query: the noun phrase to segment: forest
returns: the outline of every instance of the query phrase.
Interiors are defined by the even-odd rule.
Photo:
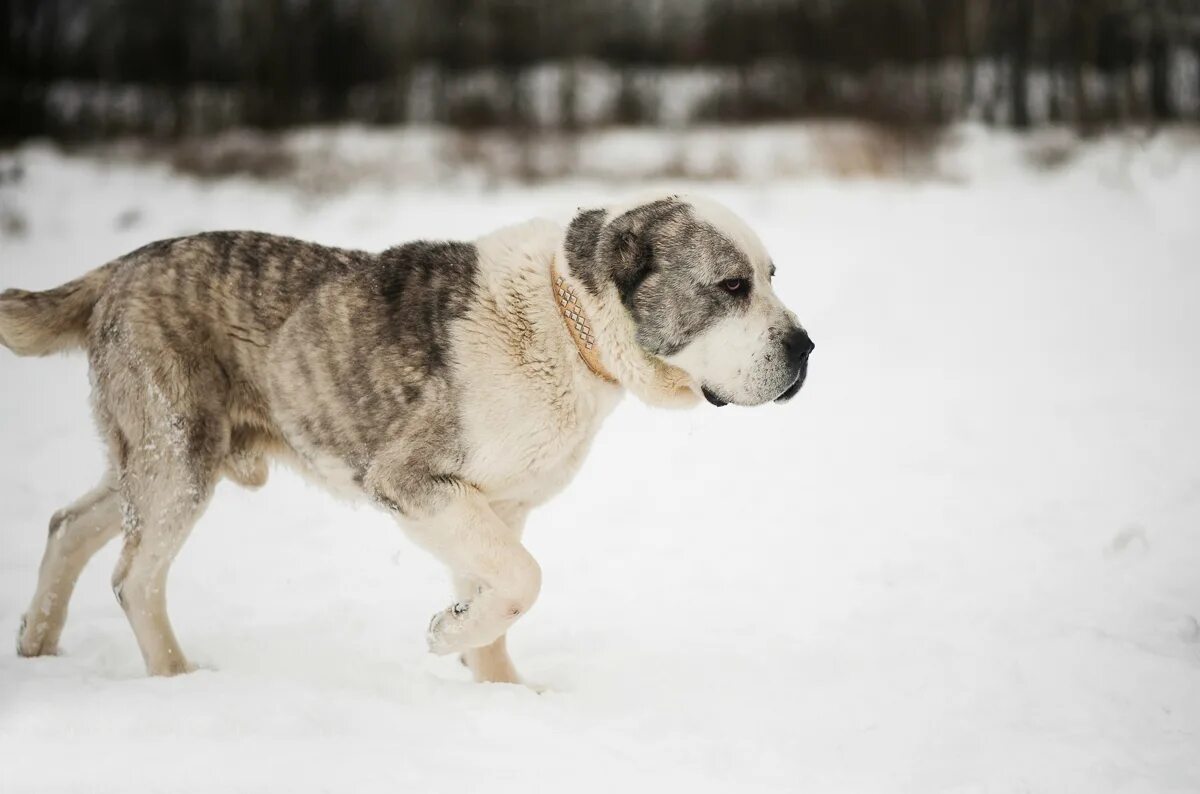
[[[1200,121],[1200,0],[561,0],[0,0],[0,138],[12,141],[34,136],[86,140],[126,135],[172,138],[240,127],[271,129],[349,121],[370,124],[438,124],[466,128],[574,130],[616,125],[688,126],[835,117],[922,128],[967,119],[1020,129],[1053,123],[1088,130],[1121,124]]]

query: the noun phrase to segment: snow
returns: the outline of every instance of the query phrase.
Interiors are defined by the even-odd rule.
[[[644,791],[983,792],[1192,792],[1200,790],[1200,394],[1199,148],[1186,136],[1109,137],[1073,146],[1063,167],[1046,173],[1028,168],[1024,141],[967,127],[939,158],[953,179],[754,179],[680,186],[722,199],[750,221],[775,257],[778,288],[817,341],[808,385],[790,406],[654,411],[627,399],[608,423],[576,482],[531,519],[526,540],[545,571],[541,600],[509,638],[517,668],[547,691],[472,683],[457,662],[425,653],[424,625],[451,597],[445,574],[380,513],[344,505],[280,468],[258,494],[225,482],[172,570],[170,615],[198,673],[150,680],[108,585],[117,546],[106,547],[80,580],[59,657],[28,660],[0,653],[0,790],[7,792]],[[473,236],[509,222],[645,190],[635,179],[479,188],[367,179],[355,188],[314,197],[285,182],[195,181],[166,168],[27,147],[16,152],[26,178],[0,188],[0,208],[24,218],[26,234],[0,239],[0,287],[48,288],[154,238],[214,228],[249,227],[371,249],[416,237]],[[100,473],[100,446],[90,425],[84,358],[20,359],[0,354],[0,624],[15,630],[33,587],[50,514],[90,488]]]

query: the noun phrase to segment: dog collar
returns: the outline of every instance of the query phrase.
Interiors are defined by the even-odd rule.
[[[577,349],[579,356],[590,372],[607,383],[618,384],[617,380],[600,362],[596,348],[597,339],[575,291],[563,276],[557,273],[556,268],[551,264],[550,273],[555,302],[565,326]]]

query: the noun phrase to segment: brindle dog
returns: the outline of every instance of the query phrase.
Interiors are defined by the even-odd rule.
[[[88,352],[95,416],[108,449],[108,470],[96,489],[53,516],[36,592],[19,631],[18,651],[26,656],[56,653],[74,583],[88,560],[107,540],[124,536],[112,584],[152,675],[171,675],[190,669],[166,615],[168,568],[223,476],[253,488],[266,482],[269,459],[284,460],[340,493],[367,498],[396,517],[415,541],[447,564],[454,578],[458,598],[431,621],[427,640],[434,653],[461,652],[478,681],[518,681],[503,641],[513,622],[530,609],[540,589],[541,569],[519,540],[526,514],[565,486],[583,459],[595,431],[626,388],[655,405],[760,403],[791,398],[803,383],[812,342],[771,290],[772,262],[751,229],[713,201],[673,196],[579,213],[567,228],[536,220],[468,242],[416,242],[369,254],[253,232],[215,232],[152,243],[53,290],[0,293],[0,342],[19,355],[43,355],[80,347]]]

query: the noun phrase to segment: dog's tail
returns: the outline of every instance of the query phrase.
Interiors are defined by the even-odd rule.
[[[22,356],[41,356],[84,347],[88,324],[94,308],[112,274],[112,265],[105,265],[79,278],[54,289],[38,292],[11,289],[0,293],[0,344]]]

